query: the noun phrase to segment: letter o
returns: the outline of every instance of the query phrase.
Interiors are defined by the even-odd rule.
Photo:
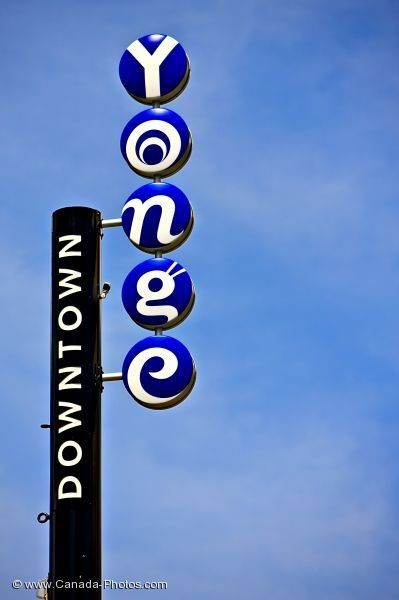
[[[59,447],[58,454],[58,460],[61,465],[66,466],[73,466],[79,463],[82,457],[82,450],[80,445],[76,442],[70,440],[65,442]],[[69,446],[76,449],[76,457],[67,461],[63,456],[64,449]]]
[[[67,306],[62,309],[59,314],[58,319],[58,324],[61,329],[66,331],[71,330],[77,329],[81,325],[82,321],[82,316],[81,311],[77,308],[73,306]],[[75,322],[71,324],[64,324],[64,315],[69,312],[74,313],[76,318]]]

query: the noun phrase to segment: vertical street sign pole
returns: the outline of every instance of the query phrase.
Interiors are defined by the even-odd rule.
[[[100,455],[101,389],[100,289],[100,255],[101,215],[99,211],[86,207],[66,207],[53,212],[52,256],[51,376],[50,511],[50,544],[49,599],[54,600],[80,599],[101,600],[101,463]]]
[[[102,221],[100,211],[86,207],[66,207],[53,212],[52,251],[51,380],[50,415],[50,514],[40,513],[37,520],[42,523],[50,520],[50,563],[47,587],[49,600],[101,600],[101,395],[103,382],[122,379],[127,390],[137,402],[150,409],[167,409],[186,399],[194,384],[196,373],[194,361],[186,347],[179,341],[161,333],[182,321],[191,311],[195,296],[193,283],[185,268],[174,260],[162,258],[162,254],[180,246],[190,234],[193,224],[193,213],[189,200],[176,186],[162,182],[160,177],[168,177],[181,169],[190,157],[192,144],[190,129],[177,113],[159,106],[177,97],[184,90],[190,75],[189,60],[182,46],[170,36],[152,34],[133,41],[122,56],[119,68],[122,83],[130,95],[140,102],[153,107],[134,116],[126,125],[121,136],[121,154],[135,173],[155,180],[135,191],[124,205],[121,218]],[[125,357],[121,373],[102,374],[101,359],[100,303],[110,289],[107,283],[100,291],[100,244],[102,228],[121,226],[132,243],[146,253],[155,253],[155,258],[140,263],[128,274],[122,289],[123,305],[133,321],[144,328],[154,330],[155,334],[135,344]],[[164,365],[153,372],[152,358],[160,359]],[[149,284],[154,278],[158,281],[156,289]]]

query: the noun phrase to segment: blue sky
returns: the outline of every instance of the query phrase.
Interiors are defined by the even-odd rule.
[[[144,108],[128,96],[117,78],[120,55],[132,40],[149,33],[166,33],[181,41],[191,59],[192,77],[183,95],[168,105],[185,119],[193,133],[193,155],[185,167],[168,180],[185,191],[196,211],[194,232],[182,247],[168,255],[186,266],[196,286],[197,302],[189,318],[170,333],[185,343],[196,359],[199,380],[190,398],[174,409],[154,413],[133,402],[120,383],[108,383],[103,398],[103,570],[105,579],[168,582],[168,590],[129,593],[186,600],[252,597],[257,600],[396,600],[399,596],[399,425],[398,380],[399,146],[398,3],[386,0],[249,0],[237,5],[226,0],[154,2],[3,1],[0,6],[1,124],[1,305],[2,449],[0,466],[2,542],[0,576],[5,600],[32,597],[32,592],[10,590],[11,579],[41,579],[48,571],[48,527],[36,523],[37,512],[48,510],[48,433],[38,428],[49,415],[50,214],[63,205],[82,204],[100,209],[105,218],[117,218],[128,195],[146,181],[129,170],[119,151],[119,136],[128,119]],[[126,273],[146,256],[129,244],[121,229],[107,230],[103,244],[103,276],[113,287],[103,306],[103,364],[105,371],[118,371],[128,348],[147,334],[128,319],[119,296]],[[103,598],[122,597],[130,592],[110,591]]]

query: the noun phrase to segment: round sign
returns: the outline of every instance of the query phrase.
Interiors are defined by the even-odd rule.
[[[163,409],[175,406],[185,399],[192,389],[195,382],[196,372],[194,361],[189,351],[181,342],[170,336],[152,336],[144,339],[133,346],[127,354],[122,367],[123,382],[127,390],[137,402],[148,408],[157,409]]]
[[[158,183],[149,183],[135,190],[129,197],[122,210],[122,226],[127,236],[134,245],[144,252],[153,253],[157,251],[167,252],[178,247],[184,242],[191,232],[193,224],[193,212],[189,201],[183,192],[173,184],[157,182]]]
[[[184,89],[188,82],[190,73],[190,66],[188,58],[183,48],[179,42],[170,36],[158,34],[152,34],[140,38],[131,43],[121,57],[119,68],[119,73],[122,84],[130,95],[139,102],[146,104],[169,102],[179,95]]]
[[[178,263],[166,258],[153,258],[145,261],[135,266],[125,279],[122,289],[122,301],[127,312],[134,322],[144,328],[153,330],[158,329],[170,329],[182,321],[191,311],[194,301],[195,295],[193,283],[187,271]]]
[[[192,142],[190,132],[184,120],[176,113],[170,110],[161,108],[154,108],[140,112],[129,121],[122,132],[120,144],[122,154],[129,165],[137,174],[150,178],[156,176],[168,176],[178,171],[187,161],[191,153]]]

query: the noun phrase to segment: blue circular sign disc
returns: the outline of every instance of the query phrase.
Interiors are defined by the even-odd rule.
[[[157,409],[163,409],[173,407],[185,399],[191,391],[195,382],[196,372],[194,361],[188,349],[178,340],[169,336],[151,336],[140,341],[131,348],[127,354],[122,367],[123,382],[127,390],[137,402],[148,408]]]
[[[125,233],[132,243],[142,251],[152,253],[158,251],[167,252],[180,246],[186,239],[192,230],[193,222],[193,212],[189,201],[183,192],[172,184],[161,182],[149,183],[135,190],[129,197],[122,210],[122,225]]]
[[[183,119],[173,111],[161,108],[154,108],[140,112],[129,121],[122,132],[120,143],[121,152],[130,167],[139,175],[150,178],[157,176],[168,176],[176,172],[183,167],[191,155],[192,142],[190,130]]]
[[[158,329],[170,329],[185,319],[193,307],[195,296],[194,287],[190,276],[182,265],[167,258],[155,258],[144,261],[132,269],[125,279],[122,289],[122,302],[127,312],[134,322],[144,328],[153,330]]]
[[[170,36],[159,34],[151,34],[140,38],[131,43],[121,57],[119,68],[119,73],[122,84],[130,95],[139,102],[146,104],[169,102],[178,96],[184,89],[188,82],[190,73],[190,66],[188,58],[183,48],[179,42]]]

